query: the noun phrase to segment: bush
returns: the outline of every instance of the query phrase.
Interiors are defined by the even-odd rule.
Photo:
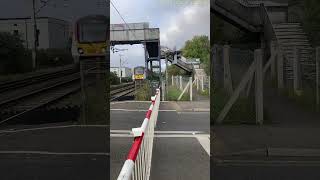
[[[0,73],[3,74],[11,74],[27,72],[32,70],[32,64],[31,53],[28,52],[24,47],[23,42],[20,38],[19,36],[11,34],[7,32],[0,32]]]
[[[181,91],[178,89],[174,87],[169,87],[168,89],[168,93],[167,97],[169,101],[177,101],[179,97],[182,92],[183,91]],[[182,101],[189,101],[189,96],[187,92],[182,96],[183,97],[179,100]]]
[[[149,101],[151,96],[151,89],[150,82],[148,81],[144,81],[142,87],[137,90],[135,96],[135,100],[142,101]]]
[[[37,65],[39,68],[44,67],[52,67],[65,65],[74,63],[73,62],[73,58],[71,52],[66,49],[41,49],[37,51]]]
[[[124,77],[121,79],[122,83],[126,83],[131,82],[133,81],[131,77]]]
[[[120,82],[119,78],[114,72],[110,72],[110,78],[109,78],[111,85],[116,85],[120,84]]]

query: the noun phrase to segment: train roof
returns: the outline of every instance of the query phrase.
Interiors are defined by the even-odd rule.
[[[91,15],[84,16],[80,18],[76,21],[76,22],[88,20],[93,19],[105,20],[107,22],[109,19],[110,18],[105,15],[99,14],[93,14]]]
[[[133,67],[136,68],[146,68],[143,66],[135,66],[137,67]]]

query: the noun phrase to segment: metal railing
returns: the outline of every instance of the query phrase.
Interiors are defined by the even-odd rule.
[[[140,128],[133,128],[132,130],[134,137],[134,141],[128,154],[127,159],[124,164],[117,179],[118,180],[148,180],[150,176],[152,153],[153,146],[154,130],[157,120],[159,108],[161,95],[160,94],[160,89],[157,89],[156,96],[151,97],[152,103],[147,111],[146,116]]]

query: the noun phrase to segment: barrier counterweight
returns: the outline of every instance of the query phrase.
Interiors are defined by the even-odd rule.
[[[154,136],[154,129],[156,125],[157,121],[161,95],[160,94],[160,89],[157,89],[156,95],[151,98],[152,102],[146,114],[146,116],[140,128],[133,128],[132,130],[135,137],[132,145],[127,157],[127,159],[124,164],[117,179],[118,180],[148,180],[150,176],[151,163],[152,157],[153,142]]]

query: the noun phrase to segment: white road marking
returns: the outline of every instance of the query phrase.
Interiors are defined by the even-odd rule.
[[[216,165],[221,166],[289,166],[287,165],[294,166],[320,166],[320,161],[311,161],[301,160],[296,161],[292,160],[229,160],[223,159],[225,160],[220,160],[216,159],[218,160],[214,160]]]
[[[210,157],[210,136],[209,134],[205,134],[205,132],[201,131],[155,131],[155,133],[154,137],[159,138],[196,138],[199,142],[202,147]],[[133,135],[130,130],[110,130],[110,137],[127,137],[131,138],[134,136]]]
[[[206,132],[200,131],[155,131],[155,134],[203,134]],[[110,133],[123,133],[130,134],[131,132],[131,130],[110,130]]]
[[[0,154],[31,154],[48,155],[94,155],[105,156],[109,156],[109,153],[101,152],[80,152],[76,153],[70,152],[57,152],[41,151],[0,151]]]
[[[201,138],[207,138],[208,134],[207,135],[203,134],[199,135],[185,134],[155,134],[154,137],[159,138],[190,138],[188,137],[193,138],[195,138],[203,136],[205,136]],[[135,137],[131,134],[110,134],[110,137]]]
[[[76,127],[87,128],[91,127],[100,128],[107,128],[110,126],[108,125],[67,125],[63,126],[50,126],[35,128],[18,129],[14,129],[0,130],[0,133],[11,133],[24,132],[29,131],[44,130],[51,129],[68,128]]]
[[[195,136],[201,145],[207,153],[210,157],[210,135],[205,136],[201,136],[197,135],[198,136]]]
[[[109,103],[112,104],[117,104],[132,103],[151,103],[151,99],[150,101],[116,101]],[[169,101],[161,101],[161,103],[166,102],[171,102]]]
[[[147,109],[110,109],[110,111],[119,111],[134,112],[146,112],[149,110]],[[176,112],[176,110],[159,110],[159,112]]]

